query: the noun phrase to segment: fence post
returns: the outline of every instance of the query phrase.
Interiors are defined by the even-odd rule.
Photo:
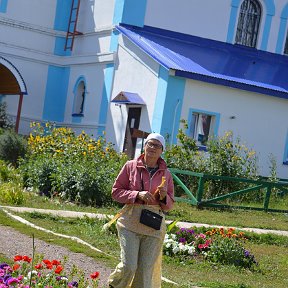
[[[269,203],[271,192],[271,188],[272,190],[271,184],[268,184],[266,189],[266,193],[264,203],[264,211],[267,212],[269,207]]]
[[[197,206],[202,200],[204,189],[204,184],[205,180],[204,176],[200,176],[199,179],[198,184],[197,197],[196,195],[197,201]]]

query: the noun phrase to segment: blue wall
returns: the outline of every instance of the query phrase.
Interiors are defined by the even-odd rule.
[[[70,73],[70,69],[68,68],[58,67],[50,65],[48,70],[48,74],[46,92],[44,103],[43,116],[43,120],[54,121],[64,122],[65,108],[67,95],[68,85]]]
[[[185,89],[186,79],[178,77],[170,76],[168,70],[161,66],[160,67],[159,72],[157,93],[155,103],[153,115],[152,120],[152,131],[160,133],[168,140],[170,144],[178,142],[176,137],[179,129],[181,113]]]
[[[115,24],[123,23],[141,27],[143,27],[144,23],[146,8],[147,0],[116,0],[115,5],[113,21],[114,25]]]
[[[276,48],[276,53],[283,54],[286,37],[287,33],[287,28],[286,30],[287,25],[288,11],[288,3],[284,8],[281,14],[280,23]]]
[[[105,75],[101,101],[100,108],[99,118],[98,122],[100,125],[102,124],[106,125],[108,107],[110,100],[110,96],[112,88],[113,80],[114,68],[114,64],[107,64],[105,70]],[[105,129],[105,127],[100,127],[98,130],[98,136],[102,136]]]
[[[115,25],[122,23],[143,27],[144,23],[146,8],[147,0],[115,0],[114,12],[113,23]],[[107,114],[111,96],[113,83],[114,71],[114,64],[107,64],[105,69],[104,84],[102,94],[100,110],[99,118],[98,123],[106,126],[107,118]],[[119,32],[115,30],[111,33],[110,52],[116,52],[118,44]],[[98,134],[99,136],[103,135],[103,131],[105,130],[105,126],[103,126],[98,129]]]
[[[0,13],[6,13],[7,9],[8,0],[0,0]]]
[[[49,121],[57,121],[61,122],[64,121],[68,87],[69,83],[70,67],[59,67],[51,65],[48,68],[47,82],[46,87],[44,103],[42,118]],[[65,0],[67,1],[58,0],[57,2],[54,25],[55,30],[63,31],[67,31],[70,14],[72,0]],[[71,50],[64,51],[65,43],[65,37],[56,37],[54,51],[54,55],[65,56],[71,55]]]

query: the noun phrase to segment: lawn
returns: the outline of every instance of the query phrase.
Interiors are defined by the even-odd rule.
[[[252,251],[259,264],[255,271],[237,268],[233,266],[214,264],[197,259],[186,261],[181,261],[176,258],[164,256],[163,263],[163,276],[176,282],[181,287],[191,287],[195,285],[203,287],[244,288],[253,287],[257,288],[288,287],[288,238],[272,235],[255,235],[250,232],[251,238],[246,244],[246,248]],[[27,227],[22,224],[7,219],[5,213],[0,213],[0,222],[13,227],[25,234],[34,234],[38,238],[65,246],[74,251],[81,252],[100,260],[110,267],[114,267],[118,261],[119,249],[116,234],[100,231],[104,222],[89,218],[81,219],[64,218],[44,215],[37,213],[25,213],[20,215],[33,223],[55,232],[78,237],[107,253],[111,256],[104,256],[82,245],[53,236]],[[288,216],[282,213],[267,213],[255,211],[225,211],[197,210],[184,203],[175,205],[175,209],[168,214],[168,219],[187,221],[197,223],[207,223],[213,225],[265,228],[283,230],[288,230]],[[99,209],[86,207],[81,207],[65,203],[56,203],[42,197],[33,197],[29,203],[29,207],[52,209],[58,209],[113,214],[120,208],[112,207]],[[171,284],[163,283],[162,287],[176,287]]]

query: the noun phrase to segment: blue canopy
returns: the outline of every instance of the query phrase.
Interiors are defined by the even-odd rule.
[[[145,105],[147,105],[146,104],[140,96],[136,93],[134,93],[122,91],[111,101],[112,103],[125,104],[126,104]]]

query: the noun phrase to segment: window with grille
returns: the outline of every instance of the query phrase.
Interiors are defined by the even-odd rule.
[[[235,43],[255,48],[257,43],[257,39],[258,35],[261,16],[261,6],[257,0],[245,0],[241,5],[236,34]]]

